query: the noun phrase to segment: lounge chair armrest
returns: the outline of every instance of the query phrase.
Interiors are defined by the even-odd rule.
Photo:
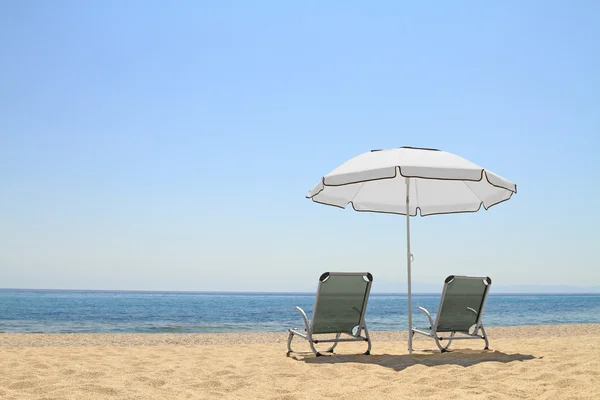
[[[474,315],[478,315],[477,311],[474,309],[470,307],[466,307],[466,308],[474,313],[476,314]]]
[[[297,306],[296,305],[296,310],[302,315],[306,328],[307,331],[309,331],[309,321],[307,316],[304,310],[301,308]]]
[[[434,326],[433,318],[429,312],[429,311],[424,308],[419,306],[418,308],[426,314],[429,320],[430,326],[432,329]]]

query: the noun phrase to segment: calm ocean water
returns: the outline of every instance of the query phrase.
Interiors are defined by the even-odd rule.
[[[263,331],[283,332],[289,328],[302,326],[302,321],[295,309],[296,305],[301,306],[310,316],[315,294],[228,294],[173,292],[76,291],[32,290],[16,290],[0,289],[0,332],[172,332],[191,333]],[[600,323],[600,294],[554,295],[511,295],[491,294],[486,305],[484,323],[488,326],[590,323]],[[406,295],[385,295],[371,294],[367,312],[367,325],[372,330],[405,330],[407,326],[406,315],[407,299]],[[425,317],[416,307],[423,306],[435,313],[439,302],[439,295],[416,294],[413,298],[415,325],[427,326]]]

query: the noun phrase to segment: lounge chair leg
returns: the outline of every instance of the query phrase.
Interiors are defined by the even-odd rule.
[[[441,344],[437,336],[437,334],[433,337],[437,346],[440,350],[443,353],[447,351],[445,347]]]
[[[371,348],[372,346],[368,330],[366,326],[366,324],[363,320],[363,329],[365,333],[365,337],[368,344],[368,346],[366,352],[365,351],[364,355],[370,355]]]
[[[482,324],[480,327],[481,328],[482,336],[485,342],[485,345],[484,350],[489,350],[489,344],[488,340],[487,335],[483,326]]]
[[[448,348],[449,348],[452,342],[452,337],[455,335],[454,331],[453,333],[452,331],[450,335],[451,338],[447,339],[448,341],[448,343],[444,346],[441,344],[440,339],[437,335],[437,332],[435,332],[433,337],[436,343],[436,344],[442,353],[447,352],[449,352]]]
[[[334,344],[328,349],[324,352],[333,353],[336,346],[337,346],[338,342],[334,342]],[[340,338],[341,334],[342,333],[337,333],[336,336],[336,340]]]
[[[308,339],[310,347],[312,351],[317,357],[322,356],[322,354],[315,348],[314,343],[312,337],[312,335],[309,335]]]
[[[291,343],[293,339],[293,334],[290,329],[287,343],[287,347],[288,351],[286,356],[289,357],[289,356],[292,352]]]

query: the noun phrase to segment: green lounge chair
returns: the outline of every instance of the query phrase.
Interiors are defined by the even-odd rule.
[[[338,343],[343,342],[365,341],[369,344],[365,355],[370,354],[371,342],[365,321],[365,314],[369,295],[373,279],[371,273],[357,273],[325,272],[319,279],[318,287],[311,321],[300,307],[296,307],[304,319],[305,328],[289,329],[289,335],[287,345],[288,349],[287,356],[293,352],[291,345],[294,335],[307,340],[313,353],[317,356],[323,355],[314,346],[319,343],[334,343],[331,347],[324,352],[332,353]],[[322,334],[336,334],[335,339],[317,339],[313,336]],[[348,336],[342,338],[342,333]],[[300,354],[309,352],[295,352]]]
[[[440,303],[435,321],[433,319],[429,311],[422,307],[418,308],[428,316],[430,328],[412,328],[411,335],[418,333],[434,339],[438,348],[443,352],[447,351],[453,340],[464,339],[483,339],[485,343],[485,350],[489,349],[488,339],[482,323],[482,317],[485,303],[492,280],[488,277],[470,277],[452,275],[446,278],[441,297]],[[444,333],[449,333],[449,336],[440,336]],[[445,347],[441,342],[447,340]]]

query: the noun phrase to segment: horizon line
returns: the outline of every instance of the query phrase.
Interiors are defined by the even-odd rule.
[[[316,291],[307,292],[301,291],[241,291],[215,290],[211,291],[203,290],[164,290],[142,289],[68,289],[46,288],[0,288],[0,291],[44,291],[48,292],[52,291],[71,292],[122,292],[145,293],[170,293],[193,294],[202,294],[206,295],[215,294],[242,295],[315,295]],[[595,291],[565,292],[554,292],[550,291],[546,292],[490,292],[489,295],[527,295],[550,294],[575,295],[588,294],[600,294],[600,288],[594,287]],[[378,296],[387,295],[393,296],[402,295],[407,295],[407,292],[372,292],[369,294]],[[430,295],[439,295],[440,292],[413,292],[413,294]],[[577,287],[566,286],[564,288],[577,289]],[[582,290],[593,288],[580,288]],[[545,286],[538,286],[537,287],[542,288]]]

